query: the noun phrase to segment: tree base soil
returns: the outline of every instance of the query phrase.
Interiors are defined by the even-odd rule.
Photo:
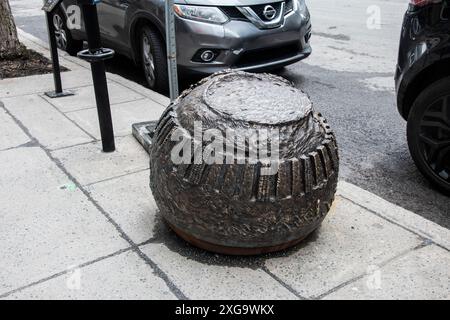
[[[35,51],[24,48],[19,55],[12,58],[4,58],[0,59],[0,79],[20,77],[43,74],[52,73],[53,71],[52,64],[50,60]],[[67,71],[67,69],[61,66],[61,71]]]

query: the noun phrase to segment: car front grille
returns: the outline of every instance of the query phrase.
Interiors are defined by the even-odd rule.
[[[301,51],[301,47],[299,42],[294,42],[287,45],[268,48],[260,49],[250,50],[243,52],[238,60],[235,64],[235,67],[240,68],[260,64],[268,63],[274,61],[285,59],[292,57],[296,55]]]
[[[277,12],[276,16],[278,16],[282,7],[282,2],[276,2],[278,3],[267,4],[250,6],[250,7],[258,16],[261,20],[266,21],[271,21],[265,17],[264,13],[264,9],[265,9],[267,5],[271,5],[276,11]]]
[[[236,7],[232,6],[223,6],[219,8],[231,19],[234,20],[244,20],[248,21],[248,20]]]
[[[288,0],[286,1],[285,2],[285,14],[287,14],[293,11],[294,9],[294,0]]]
[[[232,20],[236,20],[249,21],[247,17],[243,13],[234,6],[220,6],[219,8]],[[262,21],[270,21],[263,15],[264,9],[267,5],[271,5],[279,14],[283,2],[276,2],[272,3],[260,5],[249,6],[258,16]],[[294,0],[284,0],[285,6],[285,15],[286,15],[294,10]]]

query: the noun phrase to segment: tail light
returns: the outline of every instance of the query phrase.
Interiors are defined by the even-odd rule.
[[[438,3],[440,3],[444,0],[410,0],[410,4],[415,7],[422,7],[428,5]]]

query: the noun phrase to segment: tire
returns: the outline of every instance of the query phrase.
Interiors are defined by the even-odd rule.
[[[339,158],[336,139],[327,122],[320,113],[314,113],[311,108],[303,115],[298,117],[289,112],[284,116],[278,111],[268,109],[260,118],[249,108],[249,119],[239,111],[233,113],[223,112],[216,108],[216,103],[210,103],[215,96],[215,91],[224,88],[222,93],[235,89],[241,92],[222,100],[224,95],[216,96],[223,105],[230,103],[230,99],[241,103],[240,97],[248,93],[247,87],[260,86],[268,91],[273,90],[280,95],[276,99],[290,104],[298,109],[310,103],[308,97],[282,78],[267,74],[251,74],[240,72],[221,72],[203,80],[185,92],[164,112],[154,133],[150,151],[151,187],[154,198],[164,219],[179,236],[194,245],[213,252],[235,255],[252,255],[282,250],[297,244],[319,227],[333,204],[338,180]],[[203,130],[213,129],[223,133],[232,128],[278,128],[280,135],[279,171],[273,175],[263,175],[263,162],[251,162],[250,152],[246,144],[244,163],[194,163],[175,164],[171,156],[179,141],[174,141],[172,133],[186,130],[193,136],[193,119],[203,122]],[[295,97],[285,98],[289,91],[298,93]],[[199,150],[203,153],[207,145],[201,144]],[[246,81],[252,84],[246,87]]]
[[[148,26],[145,26],[140,29],[140,37],[139,35],[140,43],[140,58],[145,77],[148,87],[161,93],[167,93],[169,88],[166,51],[164,43],[158,33]]]
[[[73,39],[70,31],[67,26],[67,21],[66,17],[63,12],[59,7],[52,14],[52,20],[55,30],[56,37],[57,43],[58,48],[65,51],[72,56],[76,56],[78,52],[83,49],[83,40],[77,40]]]
[[[409,148],[413,159],[418,168],[422,173],[437,189],[446,194],[450,195],[450,77],[440,80],[428,86],[418,97],[415,101],[411,109],[408,120],[407,133]]]

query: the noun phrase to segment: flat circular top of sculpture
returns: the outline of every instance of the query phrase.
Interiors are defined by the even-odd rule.
[[[283,78],[267,74],[254,74],[239,72],[233,72],[216,76],[209,84],[204,92],[203,97],[205,103],[213,112],[221,114],[223,117],[245,122],[272,125],[286,123],[303,119],[312,112],[312,104],[307,95]]]

